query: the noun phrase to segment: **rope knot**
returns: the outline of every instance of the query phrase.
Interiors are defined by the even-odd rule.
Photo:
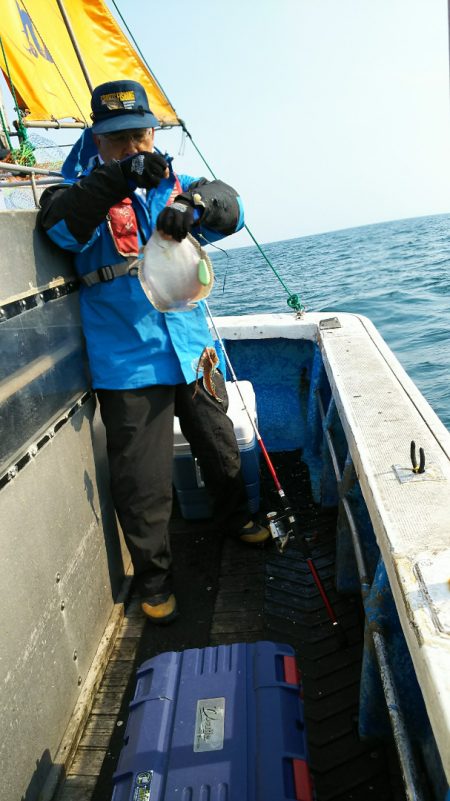
[[[304,307],[300,300],[299,296],[295,293],[290,295],[287,299],[287,303],[289,307],[298,312],[300,312],[304,311]]]

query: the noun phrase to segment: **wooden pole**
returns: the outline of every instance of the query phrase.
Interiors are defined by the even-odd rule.
[[[56,0],[58,6],[65,24],[80,65],[88,87],[92,95],[93,85],[91,80],[80,50],[71,24],[64,7],[62,0]]]

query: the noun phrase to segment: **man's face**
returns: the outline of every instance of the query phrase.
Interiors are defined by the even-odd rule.
[[[99,154],[105,163],[108,164],[113,160],[121,160],[141,152],[153,152],[154,129],[149,128],[147,129],[132,129],[106,134],[94,134],[94,138]]]

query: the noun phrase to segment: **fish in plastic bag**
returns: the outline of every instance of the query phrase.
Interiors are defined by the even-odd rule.
[[[142,287],[147,297],[155,308],[162,312],[183,312],[195,308],[197,302],[210,294],[214,281],[213,269],[210,259],[197,241],[189,234],[180,242],[165,239],[155,230],[144,248],[144,257],[140,261],[138,275]]]

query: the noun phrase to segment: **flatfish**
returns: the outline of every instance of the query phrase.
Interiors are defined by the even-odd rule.
[[[196,306],[197,302],[210,294],[214,281],[214,275],[211,261],[196,239],[189,234],[181,243],[164,238],[155,230],[144,248],[144,258],[139,260],[139,280],[147,297],[155,308],[162,312],[187,312]]]

